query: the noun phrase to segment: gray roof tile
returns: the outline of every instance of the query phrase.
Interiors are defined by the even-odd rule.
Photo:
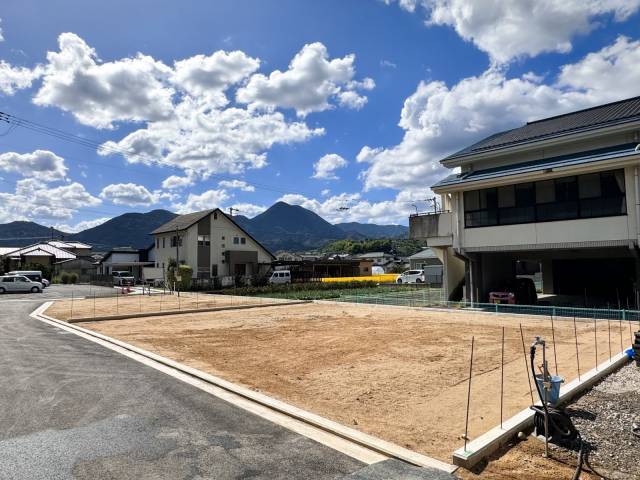
[[[565,134],[635,120],[640,120],[640,97],[634,97],[628,99],[561,115],[530,122],[521,127],[494,134],[444,159],[448,160],[535,140],[539,140],[560,134]]]

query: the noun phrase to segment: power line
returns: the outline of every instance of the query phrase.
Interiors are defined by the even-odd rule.
[[[24,119],[8,113],[0,111],[0,122],[5,122],[15,128],[19,127],[64,141],[77,144],[81,146],[95,150],[99,153],[102,151],[108,153],[122,156],[126,158],[129,156],[135,156],[144,160],[167,167],[177,167],[160,163],[157,158],[152,157],[146,154],[136,153],[120,147],[110,146],[106,146],[104,142],[102,143],[84,138],[58,129]],[[246,180],[242,180],[247,184],[259,189],[282,194],[299,194],[307,196],[315,196],[310,192],[287,190],[266,184]],[[206,177],[213,177],[223,180],[237,180],[237,178],[229,175],[215,174],[211,174]],[[110,168],[120,168],[115,166],[98,162],[92,159],[83,161],[97,163],[103,167]],[[131,162],[128,168],[133,168]],[[149,173],[145,169],[143,173]],[[142,171],[139,167],[137,170]]]

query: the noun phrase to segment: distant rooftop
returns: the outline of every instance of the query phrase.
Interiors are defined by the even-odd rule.
[[[177,216],[168,222],[164,224],[152,232],[150,233],[155,234],[179,231],[187,229],[194,224],[213,212],[216,209],[211,209]]]
[[[640,119],[640,97],[634,97],[628,99],[530,122],[521,127],[494,134],[470,146],[447,157],[443,161],[450,160],[492,150],[566,134],[629,122]]]

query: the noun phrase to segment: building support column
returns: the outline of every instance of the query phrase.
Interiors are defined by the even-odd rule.
[[[554,294],[553,270],[553,263],[552,259],[544,259],[541,261],[542,277],[542,290],[544,294]]]

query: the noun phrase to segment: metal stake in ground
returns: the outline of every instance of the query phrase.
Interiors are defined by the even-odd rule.
[[[524,338],[522,326],[520,323],[519,325],[521,336],[522,346],[523,352],[523,356],[525,367],[525,371],[527,372],[528,384],[529,387],[532,404],[532,405],[535,403],[533,397],[532,390],[531,381],[528,363],[527,360],[526,350],[524,342]]]
[[[578,379],[580,382],[581,378],[580,369],[579,356],[579,352],[577,334],[576,319],[575,314],[573,318],[574,328],[575,345],[576,349],[576,356],[578,375]]]
[[[554,360],[556,377],[558,374],[557,357],[556,350],[555,333],[553,315],[551,315],[552,340],[554,355]]]
[[[501,375],[500,398],[500,424],[501,430],[503,425],[503,404],[504,382],[504,357],[505,335],[505,328],[503,325],[502,330],[502,336],[501,359]]]
[[[468,431],[468,425],[470,405],[471,389],[472,370],[473,364],[474,342],[474,336],[472,336],[469,371],[468,390],[467,402],[466,409],[465,428],[464,441],[464,450],[467,451]]]
[[[597,322],[595,318],[595,313],[593,314],[594,328],[594,342],[595,362],[595,366],[596,372],[598,369],[598,354],[597,333]]]
[[[610,363],[612,358],[611,341],[611,330],[610,319],[607,319],[608,325],[608,343],[609,353]]]
[[[71,303],[70,310],[70,319],[73,319],[73,309],[74,297],[74,293],[72,289]]]
[[[622,325],[622,319],[619,319],[619,326],[620,344],[620,351],[622,352],[624,351],[622,335],[623,335],[622,330],[623,330]]]

